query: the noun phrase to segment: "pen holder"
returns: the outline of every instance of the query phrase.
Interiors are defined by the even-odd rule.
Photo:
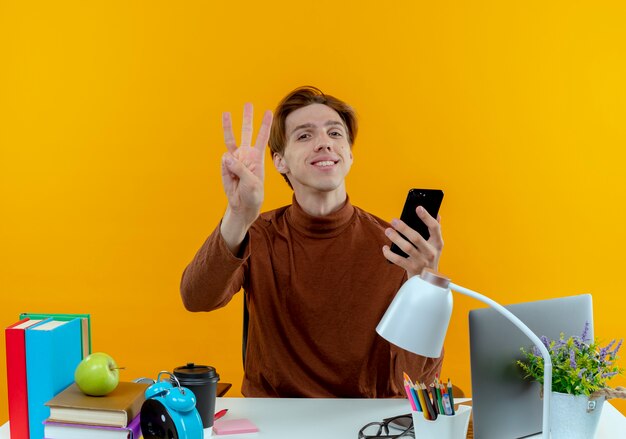
[[[425,419],[422,412],[416,411],[412,412],[415,434],[415,438],[428,439],[466,439],[471,411],[471,406],[459,405],[454,415],[450,416],[440,415],[433,421]]]

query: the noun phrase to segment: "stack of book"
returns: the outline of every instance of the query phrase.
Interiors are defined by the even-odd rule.
[[[131,382],[120,382],[117,388],[105,396],[86,396],[75,383],[69,387],[45,404],[50,410],[50,416],[44,423],[44,435],[46,439],[137,439],[141,437],[140,420],[140,410],[145,399],[144,393],[149,384],[143,384]]]
[[[19,321],[5,329],[7,373],[7,386],[11,439],[44,439],[43,422],[49,415],[48,409],[44,404],[74,382],[74,371],[82,359],[90,353],[90,319],[88,314],[22,314]]]

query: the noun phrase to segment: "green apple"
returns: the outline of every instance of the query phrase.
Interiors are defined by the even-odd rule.
[[[119,382],[119,369],[116,363],[112,357],[105,353],[98,352],[90,355],[83,359],[76,368],[74,376],[76,383],[82,392],[88,395],[95,396],[102,396],[108,394],[116,388]]]

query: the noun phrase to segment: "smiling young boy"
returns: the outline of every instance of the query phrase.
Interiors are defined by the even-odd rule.
[[[209,311],[225,306],[241,288],[245,289],[249,320],[242,394],[251,397],[391,397],[403,395],[402,371],[421,381],[431,382],[440,370],[443,358],[431,359],[411,354],[392,345],[377,335],[374,329],[402,283],[426,267],[437,269],[443,243],[439,222],[419,208],[417,213],[431,231],[428,242],[398,219],[390,224],[351,204],[346,191],[345,179],[353,163],[352,147],[358,131],[356,115],[349,105],[313,87],[301,87],[288,94],[277,107],[273,124],[271,111],[266,112],[254,146],[252,142],[252,105],[245,104],[241,142],[238,147],[233,134],[230,113],[223,114],[223,127],[227,151],[222,158],[222,182],[229,202],[223,218],[183,273],[181,293],[184,306],[191,311]],[[274,166],[285,178],[294,191],[292,205],[260,214],[264,193],[264,155],[268,138]],[[388,246],[390,239],[410,256],[405,259],[391,252]]]

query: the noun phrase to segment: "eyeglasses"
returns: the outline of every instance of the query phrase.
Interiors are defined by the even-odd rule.
[[[389,439],[410,438],[414,438],[413,424],[411,415],[402,415],[386,419],[381,422],[371,422],[362,427],[358,434],[358,439]],[[390,424],[395,424],[390,427],[393,428],[404,428],[399,434],[389,434]],[[401,427],[401,425],[405,425],[408,427]]]

